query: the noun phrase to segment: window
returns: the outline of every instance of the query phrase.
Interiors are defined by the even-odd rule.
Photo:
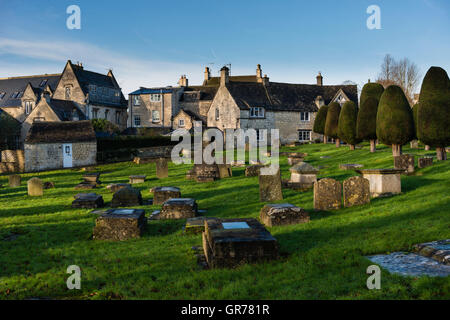
[[[337,102],[342,105],[342,104],[346,102],[346,100],[340,93],[339,95],[336,99],[336,103]]]
[[[119,126],[120,122],[120,111],[116,111],[115,118],[116,124],[118,124]]]
[[[308,112],[300,112],[300,120],[306,122],[310,121],[310,113]]]
[[[160,102],[161,100],[161,94],[151,94],[150,97],[150,101],[153,102]]]
[[[179,127],[184,127],[185,126],[185,122],[184,119],[179,119]]]
[[[251,107],[250,110],[250,117],[257,118],[263,118],[264,116],[264,109],[261,107]]]
[[[217,107],[215,110],[215,117],[216,121],[218,121],[220,117],[219,109]]]
[[[68,100],[70,99],[71,93],[71,89],[68,85],[66,88],[65,86],[65,99]]]
[[[157,110],[153,110],[152,113],[152,121],[155,122],[159,122],[160,120],[160,112]]]
[[[93,108],[92,111],[92,117],[93,119],[97,119],[98,117],[98,113],[99,109],[97,108]]]
[[[137,96],[133,96],[133,102],[134,106],[139,106],[140,104],[140,96],[136,95]]]
[[[109,111],[107,108],[105,111],[105,118],[104,116],[105,120],[108,120]]]
[[[299,130],[299,141],[310,141],[311,139],[311,131],[309,130]]]
[[[13,99],[17,98],[17,97],[19,94],[19,92],[14,92],[11,94],[11,98]]]
[[[35,117],[34,119],[33,117],[33,122],[41,122],[45,121],[45,117]]]
[[[27,115],[31,113],[33,106],[33,102],[31,101],[26,101],[25,104],[25,114],[27,114]]]
[[[258,143],[260,141],[264,141],[265,135],[266,130],[264,129],[256,129],[257,139]]]
[[[39,86],[42,87],[44,87],[47,83],[48,79],[45,79],[41,81]]]
[[[16,97],[17,98],[21,98],[23,96],[24,92],[19,92]]]
[[[141,120],[140,115],[135,115],[134,118],[134,124],[136,127],[140,127],[141,125]]]

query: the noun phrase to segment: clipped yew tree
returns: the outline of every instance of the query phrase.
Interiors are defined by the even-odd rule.
[[[340,140],[338,134],[338,129],[339,117],[341,110],[339,103],[335,102],[333,102],[328,105],[328,110],[326,118],[325,127],[325,135],[334,139],[336,143],[336,147],[340,147]]]
[[[376,131],[378,139],[383,143],[387,145],[391,145],[393,156],[398,156],[402,154],[402,145],[410,141],[414,138],[414,123],[412,109],[403,91],[398,85],[390,85],[383,93],[380,99],[376,121]]]
[[[358,137],[363,140],[370,141],[370,151],[375,153],[376,149],[376,117],[378,108],[378,104],[381,97],[384,91],[384,87],[378,83],[368,83],[364,85],[361,93],[360,102],[360,108],[358,113],[357,122],[357,128],[356,128]]]
[[[319,110],[314,121],[313,132],[324,135],[324,139],[323,142],[327,144],[327,137],[325,134],[325,126],[328,109],[328,105],[323,105]]]
[[[418,109],[419,105],[417,102],[413,107],[412,109],[414,125],[414,131],[415,135],[414,139],[418,139],[418,121],[417,123],[418,117]]]
[[[343,104],[339,117],[338,126],[338,137],[350,146],[350,150],[355,150],[355,145],[361,141],[357,136],[356,127],[358,109],[356,105],[353,101],[348,101]]]
[[[436,148],[437,160],[446,160],[447,158],[445,147],[450,144],[450,81],[447,72],[443,69],[439,67],[431,67],[427,72],[423,81],[420,93],[418,112],[417,116],[418,136],[419,140],[432,147]]]

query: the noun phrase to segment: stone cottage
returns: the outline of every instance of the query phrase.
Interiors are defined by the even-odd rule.
[[[94,130],[90,121],[65,121],[63,122],[34,122],[28,132],[25,142],[24,150],[25,158],[25,172],[31,172],[76,167],[96,165],[97,145],[96,138]]]

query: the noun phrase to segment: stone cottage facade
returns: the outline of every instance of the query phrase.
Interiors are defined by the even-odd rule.
[[[31,172],[95,165],[96,164],[97,144],[94,130],[90,121],[65,121],[63,122],[36,122],[32,124],[25,141],[24,151],[25,157],[25,172]]]

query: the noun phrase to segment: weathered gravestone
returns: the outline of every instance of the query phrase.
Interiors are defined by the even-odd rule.
[[[144,210],[128,209],[112,209],[114,210],[109,210],[104,214],[100,215],[96,220],[95,226],[93,232],[93,239],[98,240],[109,240],[120,241],[135,238],[140,238],[145,230],[147,223]]]
[[[282,204],[268,204],[263,207],[260,213],[260,218],[261,222],[270,227],[275,226],[288,225],[293,224],[297,224],[309,222],[310,218],[308,213],[303,209],[288,203]]]
[[[262,168],[266,166],[263,165],[250,165],[252,166],[247,166],[245,170],[245,176],[248,177],[259,176],[261,167]]]
[[[27,182],[28,194],[30,196],[43,196],[43,192],[44,188],[43,183],[40,178],[35,177],[33,178],[32,178]]]
[[[141,193],[139,190],[130,187],[126,187],[119,190],[114,193],[111,203],[111,207],[115,208],[120,207],[124,207],[139,206],[143,204],[143,201]]]
[[[340,209],[341,205],[341,184],[340,182],[330,178],[321,179],[314,183],[314,208],[317,210],[325,210],[323,211]]]
[[[408,154],[403,154],[399,156],[394,156],[394,168],[397,169],[404,170],[406,174],[407,173],[413,173],[415,165],[414,164],[414,155]]]
[[[156,205],[160,205],[164,203],[166,201],[172,198],[181,198],[181,193],[179,188],[175,187],[155,187],[157,188],[153,188],[153,204]]]
[[[168,159],[164,158],[158,158],[156,161],[156,175],[158,179],[168,178]]]
[[[433,158],[431,157],[423,157],[418,159],[418,167],[420,168],[424,168],[432,165],[433,163]]]
[[[236,267],[244,263],[253,263],[278,258],[278,245],[277,241],[264,227],[264,226],[255,219],[226,219],[224,220],[219,219],[215,220],[205,220],[205,230],[202,235],[203,241],[203,248],[209,268]]]
[[[344,206],[347,207],[355,206],[370,203],[370,185],[369,180],[359,176],[355,176],[348,179],[343,182],[343,190]]]
[[[214,181],[218,179],[220,179],[220,175],[219,168],[217,164],[195,164],[194,166],[195,178],[197,182],[209,182]]]
[[[72,203],[72,208],[76,208],[91,209],[100,208],[104,206],[104,201],[101,195],[98,195],[94,193],[81,193],[74,196],[74,198],[75,199]]]
[[[365,178],[369,180],[371,197],[376,197],[389,196],[401,193],[401,179],[400,174],[405,171],[402,169],[365,169],[361,170],[355,170],[359,173]]]
[[[278,167],[278,171],[272,175],[259,174],[259,180],[260,202],[267,202],[278,201],[283,199],[282,190],[282,185],[280,169]]]
[[[131,187],[131,184],[123,183],[117,183],[115,184],[111,184],[107,186],[107,189],[112,192],[114,193],[123,188],[130,187]]]
[[[129,184],[135,184],[144,183],[146,178],[146,176],[144,175],[131,175],[133,176],[129,176]]]
[[[173,198],[166,201],[162,206],[161,211],[157,211],[153,213],[152,218],[156,220],[173,219],[184,219],[196,217],[198,209],[197,203],[196,203],[195,199],[187,198]]]
[[[9,183],[9,187],[19,187],[21,184],[21,176],[19,175],[9,175],[8,177]]]
[[[225,178],[232,177],[232,169],[231,165],[227,164],[218,164],[219,176],[220,179]]]

